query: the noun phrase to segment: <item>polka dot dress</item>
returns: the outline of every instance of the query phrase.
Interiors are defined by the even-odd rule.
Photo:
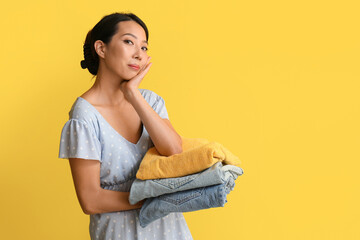
[[[100,183],[102,188],[115,191],[129,192],[131,185],[134,180],[141,161],[148,149],[154,146],[154,145],[144,125],[142,135],[136,144],[128,141],[117,132],[102,116],[94,106],[79,96],[72,106],[69,115],[69,119],[62,128],[59,152],[59,158],[80,158],[100,161]],[[153,222],[144,228],[140,226],[138,217],[140,209],[90,215],[89,232],[92,240],[113,240],[118,239],[135,240],[162,240],[193,239],[186,222],[182,213],[172,213]],[[158,113],[160,117],[169,119],[163,98],[152,91],[147,89],[138,89],[144,98],[154,110]]]

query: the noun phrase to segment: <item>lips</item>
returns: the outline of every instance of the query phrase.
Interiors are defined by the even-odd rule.
[[[135,64],[128,64],[128,66],[132,68],[137,70],[140,69],[140,66]]]

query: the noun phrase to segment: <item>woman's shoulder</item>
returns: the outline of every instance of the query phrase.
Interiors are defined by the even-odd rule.
[[[147,89],[139,89],[139,91],[140,91],[142,95],[147,101],[151,106],[153,105],[161,99],[162,97],[155,92],[151,90]]]
[[[98,118],[97,113],[93,108],[93,106],[84,99],[81,97],[77,97],[73,104],[72,105],[70,110],[68,113],[69,117],[69,121],[77,121],[86,124],[95,129],[99,126],[99,116]]]
[[[69,120],[74,119],[80,121],[80,122],[96,124],[99,120],[99,118],[97,110],[84,98],[80,96],[75,99],[75,100],[72,105],[70,111],[68,112],[69,118]],[[151,90],[142,88],[138,88],[138,89],[144,98],[149,104],[151,106],[153,106],[162,99],[157,93]]]

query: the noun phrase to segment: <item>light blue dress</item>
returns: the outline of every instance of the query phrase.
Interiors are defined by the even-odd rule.
[[[117,132],[102,116],[94,106],[81,97],[77,97],[69,112],[69,119],[63,127],[61,134],[59,153],[58,158],[80,158],[100,161],[100,183],[102,188],[108,190],[129,192],[131,185],[134,180],[141,161],[148,149],[154,146],[152,141],[144,125],[143,126],[142,135],[136,144],[128,141]],[[182,213],[172,213],[153,222],[144,228],[139,225],[139,215],[140,209],[131,210],[90,215],[89,232],[92,240],[113,240],[118,239],[135,240],[160,240],[193,239],[190,232],[184,217]],[[144,98],[160,117],[169,119],[164,99],[151,90],[145,89],[138,89]]]

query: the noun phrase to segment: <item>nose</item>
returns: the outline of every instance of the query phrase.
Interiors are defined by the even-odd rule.
[[[142,60],[141,49],[137,49],[134,54],[134,58],[139,60],[140,62]]]

